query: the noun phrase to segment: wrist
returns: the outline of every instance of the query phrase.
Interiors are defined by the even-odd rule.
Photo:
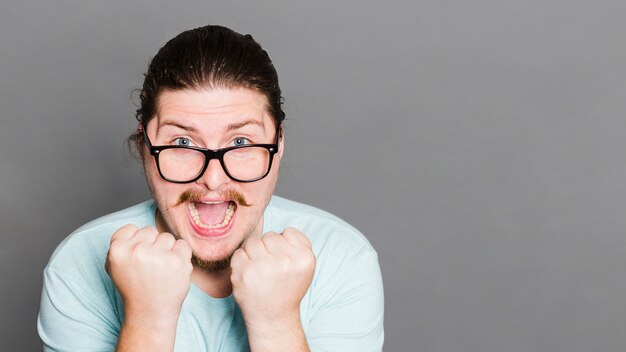
[[[172,351],[174,347],[178,317],[172,318],[162,318],[134,313],[126,314],[121,329],[116,352],[144,351],[167,352]]]
[[[278,314],[266,311],[251,312],[247,311],[243,311],[244,321],[247,329],[257,330],[261,332],[266,332],[282,327],[296,325],[300,325],[300,311],[298,306],[297,308],[291,309],[287,311],[283,311]]]
[[[306,340],[300,319],[299,311],[294,313],[286,314],[278,318],[272,319],[259,319],[250,321],[246,320],[246,327],[250,345],[253,351],[274,351],[278,350],[301,351],[305,351],[306,344]]]
[[[176,326],[179,318],[180,310],[150,309],[143,307],[125,306],[124,324],[129,324],[135,326],[153,330],[156,331],[168,330]]]

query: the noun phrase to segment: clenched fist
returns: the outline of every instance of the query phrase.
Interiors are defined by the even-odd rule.
[[[182,304],[190,288],[192,267],[191,260],[192,251],[185,241],[175,239],[170,233],[159,233],[155,227],[146,227],[139,229],[133,225],[126,225],[115,232],[111,239],[110,247],[107,257],[107,270],[124,301],[126,315],[133,314],[144,318],[157,319],[178,318]]]
[[[242,311],[247,328],[272,325],[282,321],[299,321],[299,304],[310,286],[315,270],[315,257],[312,251],[310,242],[306,236],[294,228],[286,228],[282,235],[274,232],[269,232],[261,237],[251,237],[234,254],[231,261],[232,274],[233,294]]]

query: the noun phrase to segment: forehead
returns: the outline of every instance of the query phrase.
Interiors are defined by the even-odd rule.
[[[213,89],[198,89],[166,90],[160,93],[157,100],[157,109],[156,113],[159,126],[172,123],[200,130],[226,129],[235,125],[245,123],[273,129],[273,119],[269,113],[267,100],[265,96],[251,89],[241,88],[230,89],[226,88],[217,88]]]

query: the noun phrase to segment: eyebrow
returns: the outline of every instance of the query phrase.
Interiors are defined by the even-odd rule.
[[[169,121],[167,120],[162,123],[162,126],[173,126],[182,129],[186,131],[192,132],[196,132],[196,129],[190,126],[183,125],[174,121]]]
[[[255,125],[259,126],[263,128],[265,127],[263,122],[261,121],[251,119],[240,122],[232,123],[228,125],[225,130],[230,131],[239,129],[248,125]],[[195,128],[191,126],[187,126],[174,121],[165,120],[162,124],[162,126],[172,126],[191,132],[198,132]]]
[[[259,126],[263,129],[265,127],[263,122],[261,121],[250,119],[251,120],[247,120],[240,122],[229,124],[226,129],[228,131],[239,129],[245,126],[250,125],[255,125]]]

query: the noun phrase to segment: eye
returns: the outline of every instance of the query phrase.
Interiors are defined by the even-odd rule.
[[[173,140],[173,144],[176,146],[181,146],[188,147],[193,146],[193,144],[190,139],[184,137],[180,137]]]
[[[246,138],[241,137],[237,137],[232,141],[234,147],[235,146],[240,146],[248,144],[250,144],[250,141]]]

